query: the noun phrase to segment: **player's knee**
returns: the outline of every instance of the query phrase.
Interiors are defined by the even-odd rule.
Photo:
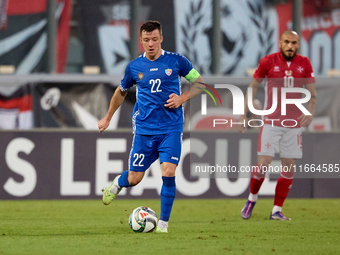
[[[272,157],[270,156],[259,156],[258,159],[258,166],[260,166],[261,170],[266,171],[267,168],[268,170],[270,163],[271,165]]]
[[[130,180],[129,178],[129,182],[130,186],[134,186],[138,184],[141,180],[139,180],[135,178],[131,178]]]
[[[261,170],[266,172],[269,167],[269,166],[271,162],[267,160],[264,160],[260,161],[259,159],[258,164]]]
[[[175,176],[175,172],[176,168],[174,167],[167,167],[163,173],[163,176],[170,177],[171,177]]]
[[[172,163],[167,162],[163,162],[161,165],[162,169],[162,176],[168,177],[172,177],[175,176],[175,173],[177,165]]]
[[[130,186],[134,186],[136,185],[142,180],[143,176],[135,175],[129,175],[128,180],[128,181],[130,185]]]
[[[292,172],[294,171],[295,161],[297,160],[290,158],[282,158],[281,161],[282,165],[285,170],[284,172]]]

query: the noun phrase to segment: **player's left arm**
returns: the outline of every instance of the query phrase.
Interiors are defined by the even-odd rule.
[[[303,114],[299,117],[300,121],[300,125],[303,127],[308,127],[312,121],[314,116],[317,103],[317,96],[316,94],[315,83],[305,84],[305,88],[310,91],[311,95],[311,98],[308,103],[308,111],[313,115],[305,115]]]
[[[193,69],[189,72],[190,73],[184,77],[193,84],[190,89],[184,93],[180,95],[176,95],[175,93],[172,93],[164,106],[173,109],[180,107],[183,103],[200,94],[202,90],[198,88],[204,88],[206,87],[203,79],[198,72],[194,69]]]

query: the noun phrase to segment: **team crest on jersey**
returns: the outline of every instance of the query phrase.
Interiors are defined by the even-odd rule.
[[[299,73],[302,73],[304,71],[304,67],[303,69],[300,65],[297,70],[298,70]]]
[[[292,76],[292,70],[286,70],[285,72],[286,76]]]
[[[165,72],[169,77],[172,73],[172,69],[166,69]]]
[[[138,75],[138,79],[141,80],[144,78],[144,74],[143,73],[139,73]]]

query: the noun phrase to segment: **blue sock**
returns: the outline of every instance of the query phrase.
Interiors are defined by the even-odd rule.
[[[120,187],[130,187],[130,185],[128,181],[128,177],[129,171],[127,170],[123,172],[118,180],[118,183]]]
[[[168,177],[162,176],[163,183],[161,191],[161,211],[160,220],[167,221],[165,222],[169,221],[169,219],[171,212],[176,193],[176,190],[175,177]]]

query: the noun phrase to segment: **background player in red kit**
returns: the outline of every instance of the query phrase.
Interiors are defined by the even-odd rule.
[[[295,162],[297,158],[302,158],[302,150],[301,127],[307,127],[312,121],[317,101],[315,87],[315,80],[311,64],[308,58],[297,54],[299,46],[299,37],[297,33],[293,31],[285,31],[281,36],[279,43],[281,51],[267,56],[261,60],[257,69],[249,86],[253,91],[253,100],[259,86],[265,77],[267,78],[265,110],[270,109],[272,105],[273,88],[277,88],[277,94],[278,101],[277,108],[272,114],[264,116],[264,124],[261,128],[259,135],[258,146],[258,161],[251,174],[250,193],[247,201],[241,212],[242,218],[247,219],[251,217],[253,209],[257,200],[259,190],[264,180],[266,170],[269,166],[275,154],[275,148],[279,145],[282,167],[291,170],[288,172],[282,171],[276,185],[274,204],[270,219],[290,220],[290,218],[285,217],[282,212],[282,207],[285,200],[291,187],[293,179]],[[286,110],[286,115],[281,115],[281,88],[304,87],[311,92],[311,98],[308,104],[308,111],[313,115],[304,115],[296,105],[288,104]],[[301,99],[302,93],[287,93],[287,98],[292,98]],[[240,117],[240,122],[247,121],[246,114]],[[247,100],[245,100],[245,114],[249,109]],[[239,126],[240,132],[244,133],[247,127]],[[284,121],[283,126],[281,121],[290,119],[292,121]]]

